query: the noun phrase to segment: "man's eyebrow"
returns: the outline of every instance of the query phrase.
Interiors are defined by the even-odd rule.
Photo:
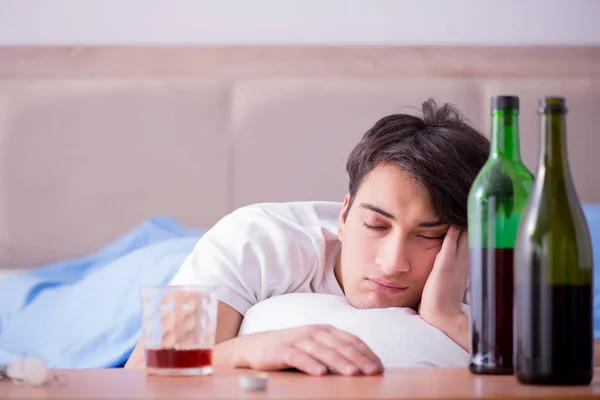
[[[360,207],[373,211],[389,219],[390,219],[394,220],[395,218],[392,214],[374,205],[367,203],[362,203],[361,202]]]
[[[418,227],[426,228],[442,226],[447,224],[440,220],[435,220],[437,221],[422,221],[417,224]]]

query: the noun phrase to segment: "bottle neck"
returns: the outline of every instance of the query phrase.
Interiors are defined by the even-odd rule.
[[[567,155],[567,148],[565,130],[565,122],[564,113],[557,111],[549,111],[542,114],[541,119],[541,143],[540,172],[546,173],[551,175],[553,179],[558,179],[563,180],[568,176],[569,170]]]
[[[506,158],[516,161],[521,161],[519,145],[519,128],[518,111],[509,109],[499,109],[492,112],[492,133],[491,150],[492,156],[496,156],[500,155]]]

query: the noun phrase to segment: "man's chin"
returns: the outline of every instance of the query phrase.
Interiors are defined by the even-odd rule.
[[[408,299],[397,298],[393,298],[389,296],[383,296],[377,293],[370,293],[366,294],[351,296],[347,296],[349,303],[356,308],[361,309],[388,308],[394,307],[405,308],[407,307],[416,310],[416,302]]]

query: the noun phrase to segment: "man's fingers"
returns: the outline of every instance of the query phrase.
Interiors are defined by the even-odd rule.
[[[465,262],[463,263],[468,264],[469,258],[468,237],[468,233],[467,230],[461,230],[458,240],[457,251],[456,256],[458,260]]]
[[[333,327],[329,327],[326,333],[319,332],[314,335],[316,339],[330,346],[336,346],[336,350],[357,365],[363,373],[368,375],[382,373],[384,368],[382,363],[378,356],[361,340],[357,337],[349,333]]]
[[[458,246],[460,248],[467,248],[468,246],[468,231],[465,229],[459,229]]]
[[[292,368],[295,368],[310,375],[317,376],[325,375],[328,371],[327,366],[320,362],[304,351],[289,346],[284,349],[282,356],[284,364]]]
[[[294,342],[294,347],[299,350],[304,352],[311,357],[326,366],[330,369],[340,374],[349,376],[359,374],[361,371],[359,367],[352,361],[342,355],[339,351],[339,347],[344,345],[339,344],[335,347],[327,345],[314,338],[306,338],[295,343]],[[326,332],[322,331],[322,334],[329,334]]]
[[[459,240],[461,229],[454,226],[450,226],[447,232],[441,247],[440,252],[444,257],[449,257],[453,259],[455,258],[457,253],[458,239]]]
[[[468,243],[468,233],[466,230],[462,230],[459,237],[457,249],[456,261],[459,271],[461,271],[464,285],[464,289],[466,290],[469,280],[470,258]]]

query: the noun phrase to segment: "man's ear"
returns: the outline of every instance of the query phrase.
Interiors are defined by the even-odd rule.
[[[347,211],[350,204],[350,194],[346,194],[341,211],[338,218],[338,238],[342,243],[343,239],[343,235],[345,224],[344,216],[345,216]]]

